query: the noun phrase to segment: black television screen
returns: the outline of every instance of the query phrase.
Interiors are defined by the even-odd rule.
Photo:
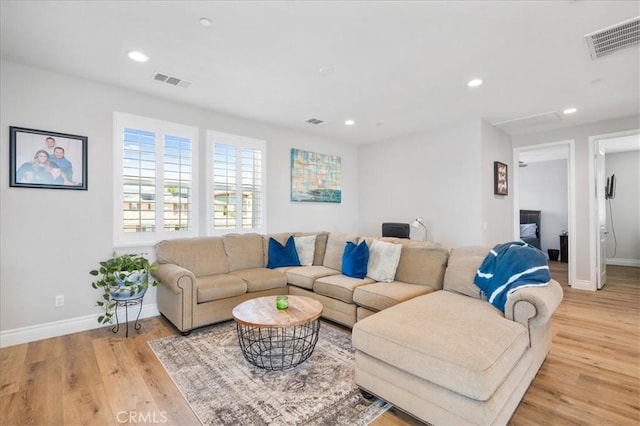
[[[391,223],[387,222],[382,224],[382,236],[386,237],[409,238],[410,231],[410,227],[408,223]]]
[[[605,194],[606,199],[611,199],[615,198],[615,184],[616,186],[615,179],[615,174],[612,174],[610,178],[607,178],[607,183],[606,187]]]

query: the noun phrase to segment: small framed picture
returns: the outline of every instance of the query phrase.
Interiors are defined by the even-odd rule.
[[[56,132],[31,129],[10,126],[10,187],[16,187],[58,189],[87,190],[87,137]]]
[[[494,194],[499,195],[508,195],[508,168],[507,164],[496,161],[494,163]]]

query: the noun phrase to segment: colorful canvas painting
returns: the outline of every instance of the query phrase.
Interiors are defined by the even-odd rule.
[[[292,148],[291,153],[291,201],[296,202],[318,202],[341,203],[341,158],[338,156],[321,154]]]

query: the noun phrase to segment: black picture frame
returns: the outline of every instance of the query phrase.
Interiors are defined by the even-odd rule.
[[[494,161],[494,194],[504,196],[508,195],[508,165],[502,162]]]
[[[87,152],[88,138],[84,136],[10,126],[10,187],[79,190],[87,190]]]

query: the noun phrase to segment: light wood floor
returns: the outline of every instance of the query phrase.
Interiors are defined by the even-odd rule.
[[[0,425],[98,425],[143,424],[194,425],[199,424],[185,401],[147,345],[147,341],[177,333],[161,316],[143,320],[141,333],[131,333],[129,339],[113,335],[109,327],[0,349]],[[609,281],[602,291],[592,292],[573,290],[567,286],[567,264],[551,262],[552,276],[564,286],[565,298],[553,317],[553,345],[549,355],[510,422],[515,425],[640,425],[640,268],[608,266]],[[399,412],[387,412],[375,422],[374,426],[397,425],[420,425],[417,421]]]

